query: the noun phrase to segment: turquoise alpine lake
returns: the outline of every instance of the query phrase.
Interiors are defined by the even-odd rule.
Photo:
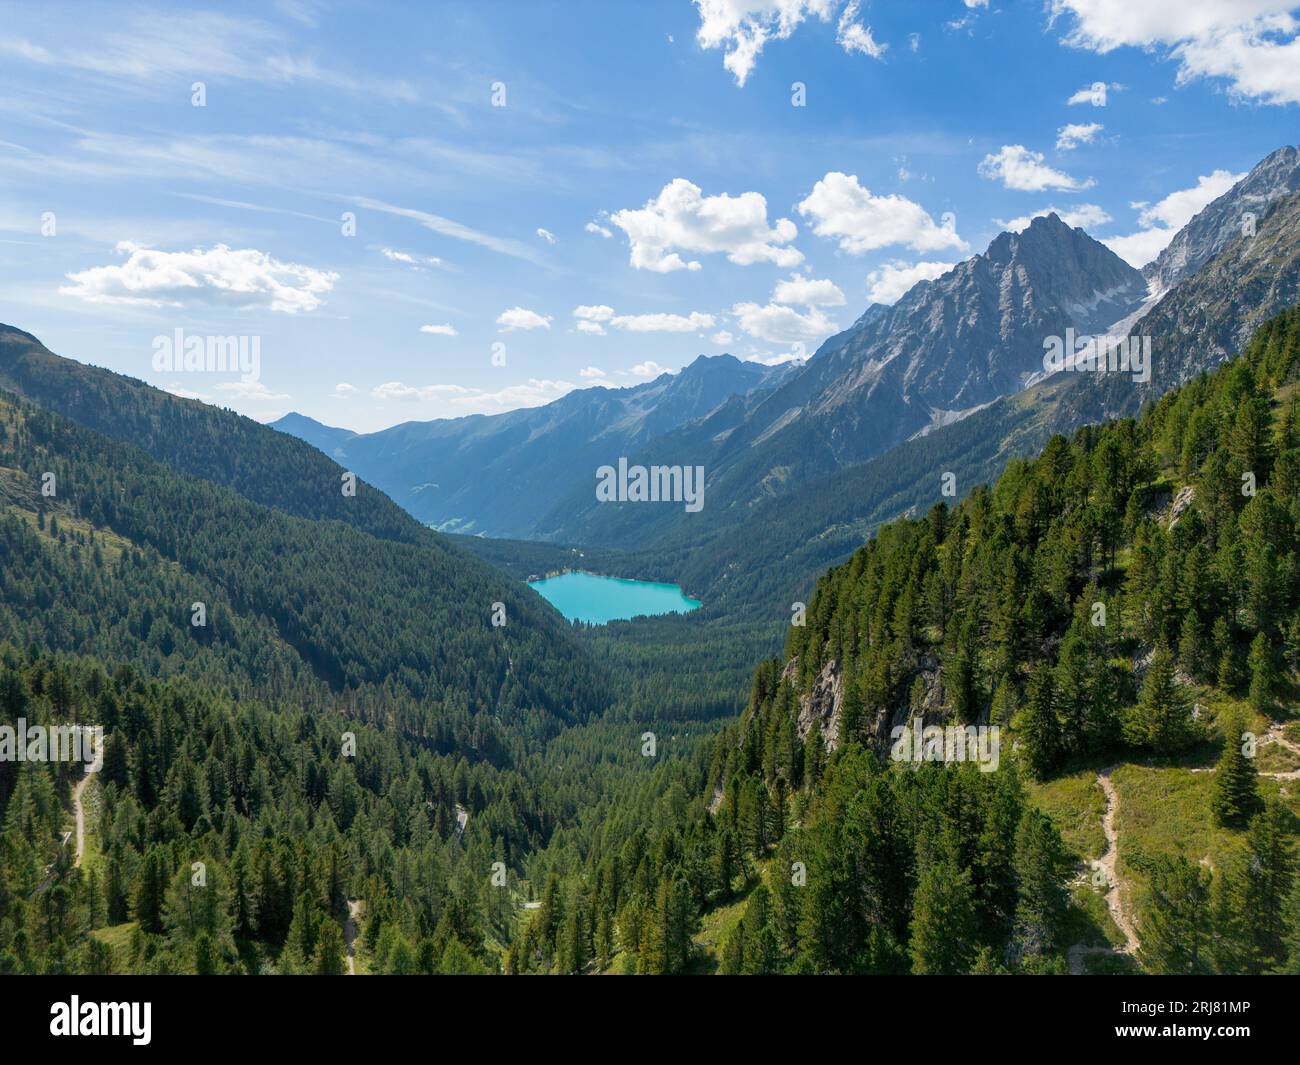
[[[689,612],[701,606],[701,601],[687,597],[678,585],[617,578],[582,572],[567,572],[560,575],[529,581],[528,585],[538,592],[569,620],[593,624],[603,624],[610,621],[630,619],[639,616]]]

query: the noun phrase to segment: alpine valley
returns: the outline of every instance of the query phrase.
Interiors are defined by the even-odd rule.
[[[547,403],[358,432],[293,412],[263,422],[105,368],[90,341],[75,359],[48,349],[28,321],[0,327],[0,974],[1300,974],[1300,150],[1284,146],[1220,187],[1141,270],[1055,208],[1010,224],[983,249],[861,312],[802,359],[701,355],[625,388],[573,388]],[[121,241],[122,262],[65,276],[93,313],[173,313],[200,286],[214,321],[253,292],[265,313],[305,323],[339,277],[220,244],[178,253]],[[584,214],[568,228],[600,243],[628,234],[634,268],[690,279],[703,259],[792,270],[794,226],[755,192],[712,197],[679,177],[643,207]],[[306,183],[316,155],[283,172],[224,130],[226,78],[342,91],[396,108],[412,91],[273,52],[250,72],[225,54],[230,25],[213,17],[184,39],[221,58],[202,144],[156,152],[49,117],[95,148],[95,179],[115,166],[219,165],[232,182]],[[520,76],[507,90],[530,125],[509,159],[360,121],[347,132],[347,181],[362,187],[415,173],[428,198],[502,174],[559,192],[551,99]],[[437,278],[461,265],[384,246],[364,228],[383,218],[530,266],[564,237],[530,222],[533,245],[349,190],[325,193],[326,215],[200,192],[173,197],[273,221],[364,226],[347,252]],[[857,4],[765,5],[773,21],[700,0],[693,61],[729,41],[724,71],[739,86],[807,21],[852,61],[904,63],[923,41],[878,46]],[[568,572],[658,583],[672,612],[599,624],[571,623],[531,586]],[[634,332],[699,333],[690,317],[601,307],[613,343]],[[94,772],[67,758],[26,757],[32,733],[100,737]],[[652,166],[658,147],[647,143],[576,153],[595,174]],[[551,318],[517,305],[502,312],[499,332],[551,330]],[[257,151],[300,152],[306,122],[256,138]],[[742,155],[740,140],[706,138],[678,117],[700,156]],[[107,78],[127,57],[68,51],[65,62]],[[816,236],[832,229],[812,193],[790,210]],[[439,114],[477,132],[466,100],[448,90]],[[1050,182],[1004,189],[1078,191],[1093,187],[1049,168]],[[371,161],[398,139],[417,163],[385,170]],[[626,492],[629,468],[655,485],[652,507]],[[1103,128],[1062,126],[1060,157]],[[1142,358],[1120,368],[1087,355],[1121,346]],[[607,106],[637,131],[643,100]],[[0,138],[23,166],[59,167]],[[14,63],[50,54],[20,39]],[[451,322],[408,331],[452,339]],[[263,23],[240,47],[278,38]],[[68,219],[61,242],[92,238]],[[306,25],[314,5],[282,5]],[[967,0],[969,20],[996,15]]]

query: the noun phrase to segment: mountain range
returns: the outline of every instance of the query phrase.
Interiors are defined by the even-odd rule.
[[[737,360],[701,358],[673,379],[619,392],[586,389],[540,409],[484,418],[412,423],[361,439],[290,415],[276,427],[330,446],[414,514],[443,527],[626,552],[625,574],[680,579],[696,594],[760,606],[768,617],[828,564],[846,555],[879,521],[927,504],[937,492],[939,472],[954,472],[961,490],[996,474],[1010,457],[1035,453],[1050,437],[1092,421],[1133,414],[1145,402],[1234,355],[1258,324],[1300,299],[1300,153],[1290,145],[1271,154],[1182,228],[1161,255],[1140,272],[1055,213],[1036,218],[1020,233],[1003,233],[985,250],[935,280],[919,282],[891,307],[873,305],[848,329],[827,340],[804,365],[739,377]],[[597,502],[592,487],[595,468],[622,455],[641,462],[705,466],[707,504],[702,512]],[[1044,373],[1044,340],[1075,334],[1151,337],[1151,380],[1142,383],[1125,374]],[[491,484],[501,467],[546,489],[498,503],[483,488],[468,488],[476,469]],[[672,399],[716,363],[724,383],[654,420],[647,407]],[[464,465],[476,437],[514,444],[476,455],[479,464]],[[632,405],[638,414],[629,431],[608,428]],[[566,434],[579,408],[594,431]],[[443,485],[455,485],[453,507],[441,510],[434,502],[449,495]],[[509,521],[487,522],[483,516],[509,508]]]

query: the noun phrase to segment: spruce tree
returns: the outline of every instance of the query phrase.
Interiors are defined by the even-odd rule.
[[[1241,719],[1232,715],[1225,721],[1223,747],[1212,784],[1211,809],[1216,824],[1226,827],[1242,827],[1259,808],[1258,774],[1254,758],[1246,756]]]

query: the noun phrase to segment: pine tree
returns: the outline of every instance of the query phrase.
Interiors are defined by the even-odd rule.
[[[312,972],[317,975],[344,975],[346,971],[346,946],[342,932],[336,921],[328,918],[322,921],[311,966]]]
[[[1209,875],[1181,856],[1160,855],[1151,860],[1149,871],[1150,904],[1144,915],[1139,959],[1146,970],[1154,974],[1187,975],[1203,973],[1208,970],[1207,950],[1209,937]]]
[[[921,873],[914,897],[910,936],[910,952],[913,972],[920,975],[939,974],[952,975],[968,973],[974,960],[976,916],[970,870],[960,868],[949,858],[935,858],[930,861]]]
[[[1055,682],[1052,669],[1041,665],[1030,677],[1026,701],[1018,716],[1016,732],[1025,751],[1030,772],[1037,778],[1043,779],[1057,766],[1061,757],[1061,744],[1055,708]]]
[[[1276,684],[1276,669],[1274,664],[1272,646],[1265,634],[1261,632],[1256,635],[1251,645],[1248,662],[1250,676],[1249,699],[1252,708],[1262,714],[1270,714],[1274,708],[1273,694]]]
[[[1258,774],[1254,758],[1246,756],[1242,724],[1239,718],[1231,717],[1225,721],[1223,747],[1212,785],[1211,810],[1217,824],[1221,826],[1239,827],[1245,824],[1259,807]]]
[[[1190,712],[1190,701],[1175,677],[1172,656],[1166,647],[1159,647],[1154,654],[1141,689],[1137,705],[1133,708],[1125,725],[1125,737],[1132,745],[1148,748],[1158,754],[1170,754],[1187,748],[1196,741],[1198,730]]]
[[[1059,949],[1069,906],[1069,899],[1064,883],[1065,854],[1061,837],[1048,817],[1036,810],[1027,810],[1023,815],[1016,835],[1015,862],[1017,893],[1015,940],[1017,954],[1023,958],[1037,958],[1056,953]]]

